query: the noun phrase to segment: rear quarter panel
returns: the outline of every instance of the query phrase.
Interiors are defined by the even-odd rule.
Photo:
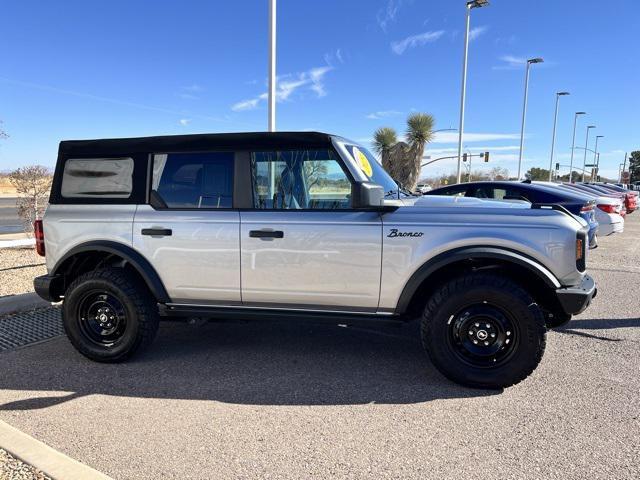
[[[132,228],[136,205],[84,205],[50,204],[47,209],[43,220],[46,252],[46,266],[50,273],[58,260],[74,247],[93,240],[113,241],[132,247]]]

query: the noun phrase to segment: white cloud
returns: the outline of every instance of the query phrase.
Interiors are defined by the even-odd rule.
[[[195,100],[199,99],[199,97],[190,93],[185,93],[183,92],[178,94],[179,97],[186,100]]]
[[[527,58],[522,57],[518,57],[510,55],[504,55],[498,59],[505,63],[492,67],[495,70],[499,70],[518,69],[527,64]]]
[[[201,97],[195,94],[205,91],[203,87],[197,84],[192,84],[190,85],[181,87],[178,96],[183,99],[188,100],[197,100]]]
[[[392,110],[388,110],[386,111],[379,111],[370,113],[366,115],[367,120],[368,119],[379,120],[383,118],[394,116],[401,115],[403,112]]]
[[[469,41],[472,41],[476,39],[481,35],[485,33],[488,29],[488,26],[479,26],[471,29],[469,33]]]
[[[297,91],[306,89],[312,91],[319,98],[327,95],[324,83],[324,76],[334,68],[332,66],[327,65],[320,67],[315,67],[303,72],[295,74],[288,74],[277,78],[276,85],[276,100],[279,102],[289,100]],[[230,107],[234,111],[244,111],[257,108],[261,101],[267,100],[268,96],[267,91],[255,97],[237,102]]]
[[[191,119],[185,118],[183,118],[178,121],[178,123],[182,126],[186,126],[190,124],[191,123]]]
[[[394,22],[399,11],[403,4],[403,0],[388,0],[386,6],[378,11],[376,18],[378,24],[381,29],[386,33],[388,25]]]
[[[392,51],[398,55],[402,55],[408,48],[412,48],[436,41],[446,32],[443,30],[439,30],[437,31],[429,31],[419,34],[413,35],[401,40],[392,42],[391,47]]]
[[[464,132],[463,139],[464,143],[493,141],[498,140],[512,140],[521,138],[519,134],[493,133],[468,133]],[[437,132],[432,143],[438,143],[442,144],[453,143],[457,143],[458,139],[458,132]]]
[[[201,92],[205,89],[203,87],[197,84],[193,84],[191,85],[182,87],[182,90],[189,92]]]

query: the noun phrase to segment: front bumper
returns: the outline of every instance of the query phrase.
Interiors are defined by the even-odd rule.
[[[51,302],[59,302],[64,290],[64,278],[59,275],[44,275],[34,278],[34,287],[36,294],[45,300]]]
[[[565,313],[572,315],[578,314],[584,311],[589,305],[591,301],[597,294],[597,290],[595,282],[589,275],[585,275],[582,280],[581,284],[577,286],[560,288],[556,290],[557,298]]]

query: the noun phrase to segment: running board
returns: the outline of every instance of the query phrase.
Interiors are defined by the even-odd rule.
[[[158,304],[159,312],[162,317],[199,317],[211,319],[228,320],[232,319],[237,320],[302,320],[318,322],[354,324],[397,324],[405,319],[396,314],[370,313],[292,309],[265,308],[259,307],[190,305],[172,304]]]

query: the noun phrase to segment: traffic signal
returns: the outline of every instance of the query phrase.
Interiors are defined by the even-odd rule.
[[[558,163],[556,163],[555,168],[556,171],[559,171],[560,169],[560,164]]]
[[[489,152],[487,151],[488,152],[484,152],[484,161],[485,163],[489,162]]]
[[[463,153],[463,162],[466,162],[467,161],[467,157],[468,157],[467,153]]]

